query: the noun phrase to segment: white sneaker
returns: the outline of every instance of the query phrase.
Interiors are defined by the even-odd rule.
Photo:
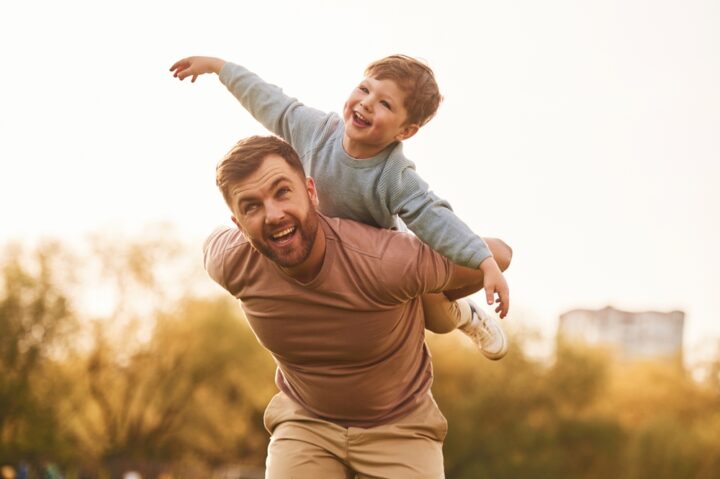
[[[498,360],[506,355],[508,347],[508,340],[499,323],[496,319],[483,310],[479,308],[470,300],[466,299],[472,311],[472,318],[470,322],[458,328],[470,337],[475,344],[479,347],[483,355],[492,360]]]

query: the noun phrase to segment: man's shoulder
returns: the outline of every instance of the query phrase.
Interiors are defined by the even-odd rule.
[[[251,254],[253,250],[248,240],[237,228],[233,228],[226,226],[222,226],[215,229],[205,241],[203,245],[204,263],[205,268],[209,275],[219,284],[228,290],[229,287],[228,278],[231,268],[226,268],[227,262],[236,262],[244,255]]]
[[[447,259],[436,253],[412,234],[370,226],[347,219],[323,217],[328,246],[333,248],[335,274],[340,271],[356,277],[368,295],[383,304],[397,304],[405,302],[427,292],[438,292],[444,289],[452,273],[452,265]]]
[[[218,226],[206,239],[203,246],[203,250],[207,252],[209,249],[213,249],[218,252],[224,252],[229,249],[235,248],[244,245],[249,245],[249,242],[245,236],[241,233],[239,229],[227,226]]]
[[[413,254],[422,244],[416,237],[408,233],[375,227],[349,219],[341,218],[333,218],[322,216],[326,225],[326,237],[331,241],[336,241],[339,248],[351,254],[370,259],[376,259],[386,261],[406,261],[407,257]]]

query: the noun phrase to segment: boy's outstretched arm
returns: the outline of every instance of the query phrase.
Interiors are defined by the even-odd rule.
[[[309,158],[309,152],[314,148],[315,136],[326,123],[331,115],[304,105],[296,99],[287,95],[277,86],[266,82],[256,74],[241,66],[215,57],[199,56],[191,56],[175,62],[170,68],[173,75],[181,80],[191,77],[193,83],[200,74],[215,73],[220,81],[252,116],[270,131],[288,141],[298,153],[306,168],[305,160]]]
[[[194,82],[200,74],[214,73],[219,75],[220,71],[225,63],[221,58],[198,56],[192,56],[179,60],[170,67],[170,71],[175,73],[172,75],[182,81],[187,77],[192,76],[191,82]]]

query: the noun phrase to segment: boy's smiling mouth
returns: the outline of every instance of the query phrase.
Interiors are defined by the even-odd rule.
[[[352,120],[353,118],[353,123],[361,127],[366,127],[371,125],[371,122],[366,119],[366,118],[356,111],[353,111]]]

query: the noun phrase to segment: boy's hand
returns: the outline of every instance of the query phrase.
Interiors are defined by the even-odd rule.
[[[170,67],[170,71],[175,71],[173,76],[179,78],[182,82],[187,76],[192,76],[191,82],[195,81],[200,74],[213,73],[219,74],[225,61],[219,58],[198,56],[193,56],[182,59],[178,61]]]
[[[488,257],[480,263],[480,268],[483,272],[483,287],[485,291],[488,305],[492,305],[496,302],[499,303],[495,310],[499,314],[500,318],[504,318],[507,314],[509,309],[509,287],[497,263],[493,257]],[[497,299],[494,297],[497,293]]]

